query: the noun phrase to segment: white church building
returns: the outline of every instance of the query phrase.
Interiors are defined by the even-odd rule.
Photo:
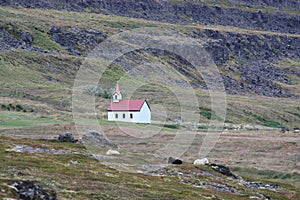
[[[112,96],[112,101],[110,105],[107,110],[108,112],[108,120],[111,121],[121,121],[125,122],[142,123],[151,123],[151,110],[146,100],[145,99],[131,100],[126,100],[122,98],[122,94],[118,85],[118,83],[115,90],[115,91]]]

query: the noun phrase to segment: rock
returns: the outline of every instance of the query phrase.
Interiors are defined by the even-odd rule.
[[[77,165],[81,163],[78,161],[70,161],[70,164],[75,165]]]
[[[41,186],[36,185],[34,182],[30,181],[18,181],[13,184],[13,187],[15,187],[19,196],[20,199],[25,200],[57,200],[57,195],[55,191],[44,190]]]
[[[116,150],[108,150],[106,154],[107,155],[121,155],[119,154],[121,153]]]
[[[238,177],[231,172],[230,168],[223,165],[219,165],[219,164],[212,163],[211,166],[214,170],[226,176],[233,177],[231,178],[237,179]]]
[[[168,160],[169,165],[170,164],[174,164],[179,165],[183,163],[183,161],[179,159],[176,159],[172,157],[169,157]]]
[[[82,142],[87,145],[92,145],[104,147],[106,146],[110,147],[117,148],[117,145],[112,143],[110,140],[101,133],[98,132],[94,130],[92,130],[84,134],[82,138]]]
[[[194,165],[202,165],[209,164],[209,162],[207,158],[202,158],[204,159],[197,159],[194,161]]]
[[[34,38],[33,37],[30,33],[26,32],[22,32],[20,35],[20,37],[26,44],[31,45],[33,41]]]
[[[73,133],[67,132],[63,132],[65,133],[61,133],[58,138],[59,142],[70,142],[74,143],[78,141],[79,140],[74,139],[73,135],[71,134]]]

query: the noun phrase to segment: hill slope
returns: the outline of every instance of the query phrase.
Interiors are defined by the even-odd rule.
[[[176,20],[171,23],[163,22],[168,20],[155,19],[155,21],[86,12],[78,12],[32,9],[24,8],[0,7],[1,59],[1,95],[6,97],[23,98],[47,103],[57,109],[70,111],[71,96],[71,90],[76,73],[88,52],[108,37],[121,31],[141,27],[164,26],[175,30],[182,34],[202,41],[203,46],[211,55],[220,70],[228,94],[241,95],[254,95],[253,98],[233,96],[229,96],[228,122],[237,123],[258,123],[266,126],[264,119],[277,125],[281,123],[292,128],[292,123],[299,124],[298,105],[300,77],[299,72],[300,60],[300,36],[296,34],[286,34],[296,28],[298,22],[286,21],[282,26],[291,26],[291,29],[274,32],[240,28],[240,23],[233,23],[233,27],[229,27],[213,25],[191,24],[187,22],[182,23]],[[195,76],[191,65],[180,57],[161,50],[152,50],[143,52],[134,52],[126,55],[114,64],[122,68],[114,68],[108,73],[110,80],[117,80],[118,76],[128,70],[127,66],[135,66],[144,61],[162,61],[189,79],[194,88],[199,89],[199,96],[204,107],[208,107],[209,103],[208,93],[202,91],[207,88],[201,77]],[[124,1],[126,12],[128,16],[141,17],[132,14],[138,12],[143,3]],[[222,9],[233,7],[241,12],[256,12],[256,8],[247,8],[247,11],[236,4],[228,6],[221,4]],[[118,4],[114,0],[105,2],[107,12],[118,12],[114,9]],[[297,11],[290,12],[282,9],[283,14],[298,19]],[[42,1],[36,4],[30,4],[32,7],[51,8]],[[264,98],[257,95],[272,97],[272,101],[268,103],[264,102]],[[149,1],[149,5],[146,10],[150,12],[156,4]],[[201,3],[196,5],[213,7],[211,2],[205,5]],[[259,10],[266,14],[274,12],[264,9]],[[72,2],[61,9],[71,7],[74,11]],[[156,98],[158,93],[148,97],[150,100]],[[174,18],[168,14],[176,12],[162,12],[169,17]],[[28,6],[29,2],[23,1],[22,5]],[[85,7],[93,7],[88,1]],[[177,1],[176,5],[186,5]],[[16,4],[12,1],[4,4]],[[208,120],[203,115],[202,121]],[[17,83],[12,79],[17,78]],[[98,7],[103,12],[102,7]],[[136,8],[136,12],[131,11]],[[291,9],[292,6],[286,8]],[[272,30],[268,28],[264,30]]]

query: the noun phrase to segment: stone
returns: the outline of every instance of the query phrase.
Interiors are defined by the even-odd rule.
[[[70,142],[75,143],[79,140],[77,140],[73,137],[72,133],[68,132],[63,132],[65,133],[61,133],[58,138],[59,142]]]
[[[212,163],[210,164],[213,169],[218,172],[226,176],[232,177],[233,179],[237,179],[238,177],[232,173],[229,167],[223,165]]]
[[[106,154],[107,155],[120,155],[120,152],[116,150],[108,150]]]
[[[26,32],[22,32],[20,35],[20,37],[26,44],[31,45],[33,41],[34,38],[33,37],[30,33]]]
[[[179,165],[183,163],[183,161],[179,159],[176,159],[172,157],[169,157],[168,160],[169,165],[170,164],[174,164]]]
[[[207,158],[202,158],[204,159],[197,159],[194,161],[194,165],[202,165],[209,164],[209,162]]]
[[[70,161],[70,164],[75,165],[77,165],[81,163],[78,161]]]
[[[105,136],[97,131],[93,130],[90,131],[84,134],[82,138],[82,142],[86,145],[92,145],[104,147],[110,147],[117,148],[117,145],[113,143]]]
[[[35,199],[42,200],[57,200],[57,195],[55,191],[51,191],[43,189],[41,186],[35,184],[34,182],[30,181],[18,181],[13,184],[13,186],[19,195],[19,199],[26,200],[37,200]]]

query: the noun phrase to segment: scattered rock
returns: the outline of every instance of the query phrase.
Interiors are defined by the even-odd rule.
[[[207,158],[202,158],[204,159],[197,159],[194,161],[194,165],[202,165],[209,164],[209,162]]]
[[[22,44],[16,39],[10,35],[6,29],[2,28],[0,30],[0,50],[8,50],[12,48],[18,48],[22,46]]]
[[[116,150],[108,150],[106,154],[107,155],[121,155],[119,154],[121,153]]]
[[[110,140],[101,133],[98,132],[94,130],[92,130],[84,134],[82,138],[82,142],[87,145],[92,145],[104,147],[108,146],[109,147],[117,148],[117,145],[112,143]]]
[[[61,150],[52,149],[44,147],[35,147],[31,146],[15,145],[17,146],[11,149],[7,149],[6,151],[11,152],[9,151],[21,153],[25,152],[32,153],[44,153],[57,154],[68,154],[72,153],[71,151],[67,150],[59,149]]]
[[[244,181],[247,183],[243,184],[248,187],[254,188],[257,189],[265,189],[274,190],[278,190],[280,187],[276,184],[268,184],[260,182],[256,182],[246,181],[248,180]]]
[[[211,188],[216,190],[224,192],[237,193],[235,188],[233,187],[220,184],[212,183],[199,182],[188,180],[181,180],[181,182],[187,184],[199,187],[207,188]]]
[[[179,159],[176,159],[172,157],[169,157],[168,159],[168,163],[173,164],[179,165],[183,163],[183,161]]]
[[[18,181],[13,184],[13,187],[16,188],[17,193],[19,194],[19,198],[23,200],[57,200],[57,195],[55,191],[51,191],[43,189],[41,186],[35,184],[34,182],[30,181]]]
[[[52,26],[49,32],[50,35],[52,40],[64,47],[69,53],[73,55],[80,56],[87,51],[91,50],[98,44],[104,40],[107,36],[101,32],[97,30],[89,29],[90,30],[85,30],[75,27],[74,27],[69,30],[60,27],[54,26]]]
[[[75,143],[79,140],[74,139],[73,135],[71,134],[73,133],[67,132],[63,132],[65,133],[61,133],[58,138],[59,142],[70,142]]]

